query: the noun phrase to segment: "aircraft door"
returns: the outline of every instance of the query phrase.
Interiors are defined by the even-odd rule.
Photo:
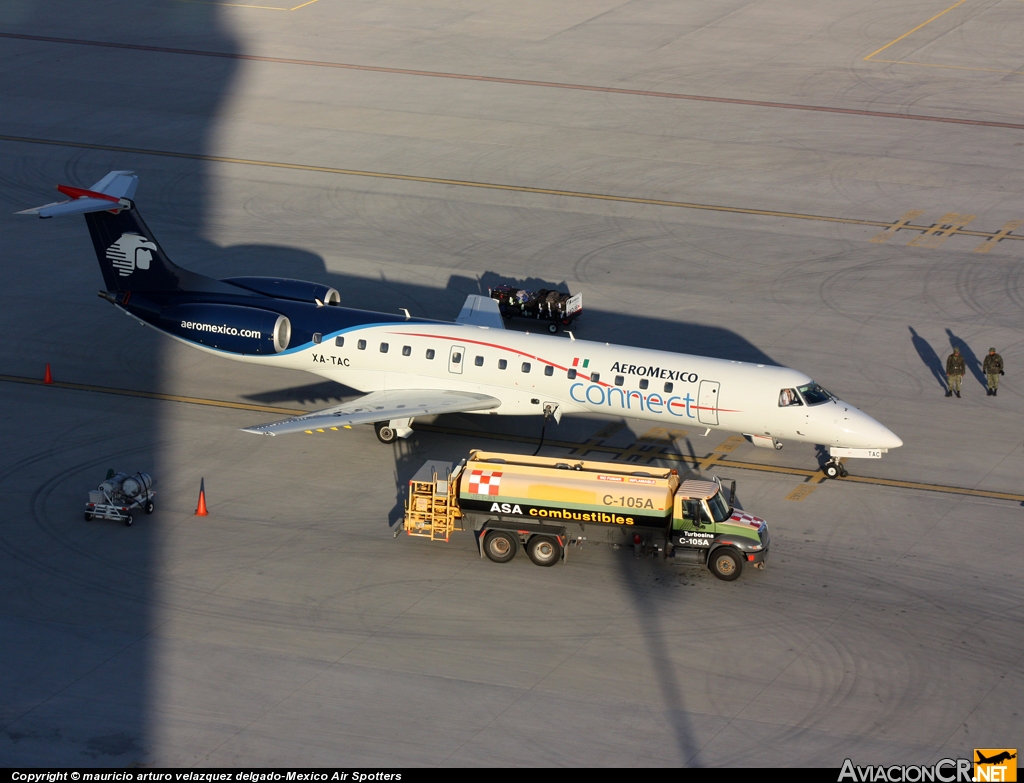
[[[720,387],[720,383],[715,381],[701,381],[699,386],[698,397],[698,419],[700,423],[708,425],[718,425],[719,421],[718,416],[718,400]]]
[[[462,374],[465,360],[465,346],[453,345],[450,351],[448,371],[457,374]]]

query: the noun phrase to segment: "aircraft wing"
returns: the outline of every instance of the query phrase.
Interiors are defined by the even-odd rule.
[[[501,401],[493,396],[468,392],[447,390],[403,390],[372,392],[360,398],[334,407],[268,424],[247,428],[242,431],[255,434],[274,435],[304,432],[309,434],[334,430],[353,425],[447,413],[489,410],[500,406]]]
[[[483,326],[498,329],[505,329],[497,301],[489,296],[475,295],[469,295],[456,321],[459,325],[468,325]]]

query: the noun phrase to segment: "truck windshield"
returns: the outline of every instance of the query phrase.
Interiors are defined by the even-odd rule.
[[[809,406],[817,405],[835,399],[833,395],[818,384],[813,382],[812,383],[798,387],[799,391]]]
[[[720,492],[716,492],[712,497],[707,500],[713,518],[716,523],[720,523],[730,518],[732,514],[732,510],[727,503]]]

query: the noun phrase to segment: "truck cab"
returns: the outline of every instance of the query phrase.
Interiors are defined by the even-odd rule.
[[[724,495],[720,482],[716,481],[686,480],[679,484],[674,497],[670,544],[672,556],[697,564],[706,564],[716,577],[728,581],[739,578],[745,563],[762,569],[770,546],[766,521],[735,509]]]

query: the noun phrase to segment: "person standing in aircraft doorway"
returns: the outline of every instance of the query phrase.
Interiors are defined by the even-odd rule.
[[[947,359],[946,363],[947,383],[947,391],[945,396],[949,397],[955,392],[957,398],[961,398],[961,386],[962,378],[965,373],[965,362],[960,352],[959,347],[954,347],[953,352]]]

